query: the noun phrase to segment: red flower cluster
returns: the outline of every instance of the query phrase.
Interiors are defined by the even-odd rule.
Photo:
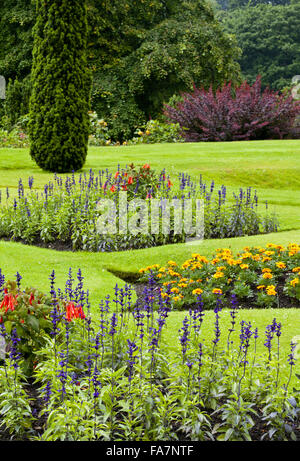
[[[12,294],[8,294],[6,288],[4,291],[4,298],[1,303],[0,306],[0,312],[4,307],[5,309],[4,313],[7,313],[9,309],[10,310],[13,312],[17,303],[17,295],[15,296]],[[3,317],[0,317],[0,323],[4,322],[3,321]]]
[[[83,311],[82,306],[76,306],[74,302],[69,302],[69,303],[66,307],[66,319],[69,321],[74,320],[72,319],[78,318],[85,319],[85,315]]]
[[[9,310],[14,311],[17,303],[17,295],[15,296],[12,294],[8,294],[6,288],[4,291],[4,298],[0,306],[0,310],[4,308],[5,308],[5,313]]]

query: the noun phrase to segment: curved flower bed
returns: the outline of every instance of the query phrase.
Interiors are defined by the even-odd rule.
[[[148,163],[138,167],[131,164],[112,173],[106,170],[62,177],[55,175],[52,181],[44,185],[43,191],[35,190],[35,182],[33,177],[28,177],[28,185],[19,180],[17,192],[8,190],[0,192],[0,238],[64,250],[107,251],[119,251],[157,246],[172,243],[185,242],[187,238],[195,236],[196,230],[187,231],[185,225],[189,220],[182,211],[187,203],[191,204],[191,225],[195,230],[196,212],[195,200],[202,200],[204,212],[204,239],[222,238],[273,232],[277,231],[278,224],[276,216],[269,211],[267,203],[265,211],[261,211],[257,194],[250,187],[246,190],[241,189],[230,197],[225,186],[217,190],[214,181],[207,185],[201,178],[197,182],[183,172],[179,174],[177,180],[172,182],[166,171],[156,172]],[[136,219],[139,205],[130,209],[133,200],[143,200],[146,210],[145,215],[145,227],[136,225],[133,233],[130,228],[130,221],[137,222],[143,218]],[[153,229],[151,210],[152,199],[158,199],[157,228]],[[172,226],[176,218],[174,209],[169,202],[175,200],[181,212],[179,230]],[[170,207],[169,229],[163,230],[166,202]],[[121,204],[120,193],[125,194],[127,199],[125,209]],[[108,207],[108,200],[112,209],[109,213],[100,206]],[[103,225],[105,231],[99,231],[99,223]]]
[[[210,259],[197,253],[192,254],[191,258],[179,265],[174,261],[169,261],[164,267],[156,264],[140,269],[141,282],[153,277],[161,288],[161,294],[163,298],[168,297],[175,309],[181,309],[200,301],[204,303],[205,308],[213,308],[217,295],[223,295],[225,303],[229,304],[229,295],[234,294],[245,307],[300,307],[300,245],[291,243],[287,248],[269,243],[266,248],[258,246],[252,248],[246,247],[243,252],[235,255],[227,248],[217,249],[214,256]]]

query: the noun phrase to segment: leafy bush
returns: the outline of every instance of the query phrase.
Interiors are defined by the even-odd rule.
[[[296,117],[300,112],[300,102],[294,100],[291,94],[282,94],[266,89],[262,92],[260,76],[256,80],[252,86],[245,81],[238,87],[234,89],[230,83],[215,92],[211,88],[207,91],[203,88],[194,88],[194,92],[183,94],[183,102],[179,102],[174,108],[165,104],[165,116],[174,123],[179,123],[182,129],[182,135],[188,142],[209,141],[227,141],[282,138],[290,133]]]
[[[98,146],[110,145],[110,137],[107,123],[104,119],[99,119],[97,114],[94,110],[89,112],[90,122],[90,126],[89,145]]]
[[[167,143],[182,142],[183,140],[180,134],[180,125],[171,123],[165,123],[158,120],[149,120],[147,124],[141,127],[136,130],[135,135],[138,135],[140,137],[135,137],[129,141],[129,144],[142,144],[163,143]]]
[[[25,147],[29,147],[29,140],[28,136],[23,130],[18,128],[14,128],[12,131],[8,131],[0,128],[0,147],[18,148]]]

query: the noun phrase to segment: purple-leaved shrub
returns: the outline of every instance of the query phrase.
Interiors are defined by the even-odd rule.
[[[182,100],[173,107],[165,104],[164,113],[170,122],[179,123],[182,130],[181,134],[187,142],[212,141],[229,141],[246,140],[279,139],[289,135],[294,125],[295,119],[300,113],[300,102],[293,99],[291,93],[286,92],[281,94],[267,88],[262,91],[259,75],[252,86],[245,81],[238,88],[233,88],[231,82],[214,92],[212,88],[208,90],[194,86],[194,91],[190,93],[182,93]]]

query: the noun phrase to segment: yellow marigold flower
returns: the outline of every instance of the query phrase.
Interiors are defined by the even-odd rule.
[[[294,287],[298,284],[299,284],[299,278],[298,277],[290,281],[290,285]]]
[[[257,286],[257,289],[260,290],[265,288],[265,285],[261,285]]]
[[[174,293],[179,293],[179,289],[175,287],[171,289],[171,292]]]
[[[236,263],[234,259],[232,258],[228,258],[227,261],[226,261],[229,266],[236,265]]]
[[[259,255],[258,254],[253,257],[253,258],[255,261],[259,261],[261,259]]]
[[[286,264],[282,262],[277,262],[276,265],[276,267],[281,268],[279,269],[283,269],[286,268]]]
[[[221,260],[219,258],[215,258],[211,261],[212,264],[216,264]]]
[[[174,261],[170,260],[170,262],[169,260],[167,264],[170,266],[176,267],[177,265],[178,264]]]
[[[240,267],[242,269],[248,269],[249,267],[249,265],[247,264],[241,264]]]
[[[199,288],[198,288],[192,291],[193,296],[194,295],[199,295],[203,293],[203,290]]]
[[[164,298],[169,297],[169,294],[165,293],[161,293],[161,297]]]
[[[300,267],[296,267],[292,269],[292,273],[293,272],[295,273],[300,272]]]
[[[271,286],[267,286],[266,289],[267,295],[274,296],[277,294],[276,289],[275,291],[275,286],[273,285],[269,285]]]
[[[181,300],[182,298],[180,296],[176,296],[172,298],[173,300],[173,301],[177,302]]]
[[[270,258],[270,257],[266,256],[262,258],[262,262],[265,262],[273,260]]]
[[[262,273],[271,273],[272,271],[272,269],[268,268],[263,268],[262,271]]]
[[[252,253],[248,252],[247,252],[241,255],[241,257],[242,259],[253,258],[253,257]]]
[[[271,273],[267,272],[263,274],[263,278],[266,279],[272,279],[273,277],[273,275]]]
[[[187,281],[189,280],[186,278],[182,278],[178,281],[181,283],[183,283]]]
[[[201,283],[202,281],[202,279],[197,279],[196,281],[197,283]]]
[[[163,274],[161,273],[159,273],[157,274],[156,275],[157,278],[162,278],[163,276]]]
[[[159,272],[165,272],[166,271],[165,267],[161,267],[159,270]]]
[[[213,276],[213,278],[222,278],[224,275],[224,273],[222,272],[216,272]]]
[[[173,282],[165,282],[164,281],[163,286],[167,286]]]
[[[185,283],[178,283],[178,287],[182,288],[186,288],[187,286],[187,284]]]
[[[272,251],[265,251],[264,255],[265,254],[267,256],[271,256],[276,252]]]
[[[146,269],[142,268],[139,270],[139,273],[142,273],[146,271]]]
[[[182,269],[186,269],[190,267],[191,265],[192,264],[188,261],[186,262],[184,262],[181,267]]]
[[[222,294],[222,290],[218,288],[216,288],[212,290],[212,293],[215,294]]]

